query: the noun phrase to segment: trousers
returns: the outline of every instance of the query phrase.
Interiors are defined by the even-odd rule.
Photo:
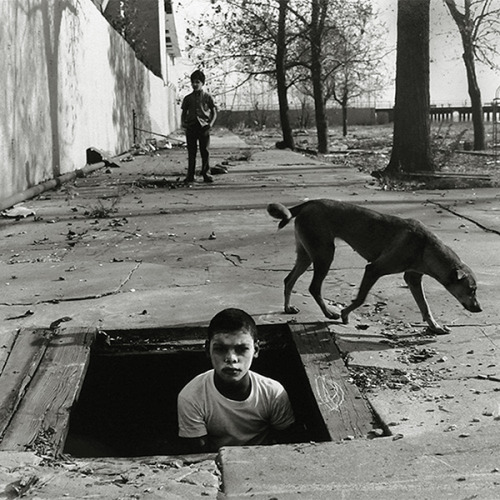
[[[204,177],[209,173],[209,156],[210,134],[210,127],[207,126],[203,127],[198,123],[198,124],[188,126],[186,130],[186,138],[188,154],[188,168],[187,179],[193,181],[195,176],[196,158],[198,147],[199,147],[202,164],[201,172]]]

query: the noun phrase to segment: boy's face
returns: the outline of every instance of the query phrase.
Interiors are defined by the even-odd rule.
[[[243,379],[250,369],[253,359],[257,357],[259,349],[251,334],[244,330],[227,333],[215,333],[212,338],[208,346],[208,353],[216,374],[225,382],[230,384],[237,383]]]
[[[203,84],[200,80],[196,79],[193,79],[191,82],[193,90],[198,91],[202,89],[203,85]]]

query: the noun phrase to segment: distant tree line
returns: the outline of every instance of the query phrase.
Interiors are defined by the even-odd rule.
[[[288,94],[292,87],[313,99],[319,153],[328,153],[328,125],[325,106],[331,101],[337,102],[343,110],[343,133],[347,134],[347,117],[349,104],[355,97],[380,90],[387,81],[383,61],[389,50],[382,43],[384,26],[377,21],[377,14],[370,0],[212,0],[213,16],[205,17],[188,28],[190,58],[199,66],[223,78],[233,75],[235,87],[253,78],[264,78],[275,88],[278,97],[282,135],[281,147],[295,148],[289,115]],[[434,170],[430,149],[429,42],[430,20],[430,0],[394,0],[398,8],[394,137],[392,154],[386,173]],[[481,96],[475,72],[475,61],[492,65],[493,55],[497,53],[500,13],[498,0],[443,0],[459,29],[464,51],[463,55],[472,106],[474,133],[474,149],[485,149]]]
[[[328,125],[326,115],[326,104],[333,99],[341,105],[344,115],[343,133],[347,133],[347,108],[352,99],[364,93],[380,90],[385,82],[382,61],[385,55],[381,34],[383,29],[369,0],[221,0],[213,2],[213,14],[208,22],[206,16],[188,30],[190,55],[195,63],[215,73],[222,71],[226,79],[228,75],[234,75],[235,85],[242,85],[251,78],[265,78],[277,90],[283,139],[282,146],[294,149],[294,142],[288,112],[288,92],[293,87],[313,99],[317,133],[318,151],[325,154],[328,150]],[[229,68],[226,61],[231,61]]]

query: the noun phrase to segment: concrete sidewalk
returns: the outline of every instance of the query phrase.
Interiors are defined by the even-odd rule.
[[[271,200],[290,205],[307,198],[335,198],[425,222],[476,271],[483,314],[470,315],[436,282],[424,280],[435,317],[452,328],[452,335],[435,337],[426,335],[418,311],[400,276],[385,277],[374,287],[366,305],[355,312],[349,325],[326,322],[340,349],[368,389],[367,398],[394,436],[369,440],[278,447],[225,449],[221,454],[223,494],[227,498],[450,498],[500,498],[500,387],[499,328],[500,198],[496,189],[401,192],[383,190],[366,174],[345,167],[341,156],[322,160],[287,151],[267,150],[249,146],[235,136],[221,131],[212,138],[212,164],[225,162],[230,173],[216,176],[214,184],[195,183],[192,187],[180,187],[176,181],[185,177],[186,151],[176,147],[153,155],[134,156],[132,161],[119,161],[120,168],[104,168],[23,204],[37,214],[20,220],[0,218],[0,287],[0,340],[21,327],[46,327],[60,318],[70,318],[69,326],[93,326],[103,329],[166,327],[206,324],[219,309],[232,306],[247,309],[259,324],[288,322],[292,317],[282,314],[282,282],[294,261],[293,227],[277,232],[277,224],[264,210]],[[164,466],[140,471],[152,487],[132,481],[104,489],[102,476],[85,475],[85,494],[109,498],[138,494],[138,498],[190,498],[217,495],[217,472],[214,462]],[[332,269],[323,287],[326,298],[340,307],[354,297],[366,263],[341,242]],[[75,460],[72,466],[63,467],[36,491],[37,498],[84,498],[68,485],[68,475],[78,476],[86,466],[96,471],[95,463]],[[297,284],[293,301],[302,311],[292,318],[301,323],[326,321],[307,291],[311,275],[308,271]],[[36,457],[24,455],[17,470],[5,454],[0,457],[0,481],[8,484],[26,468],[40,474]],[[395,369],[402,373],[397,380],[386,374]]]

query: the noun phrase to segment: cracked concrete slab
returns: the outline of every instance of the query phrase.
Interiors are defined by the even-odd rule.
[[[123,498],[124,494],[130,498],[138,497],[159,500],[180,500],[202,496],[214,499],[218,490],[219,474],[213,459],[195,460],[191,463],[178,459],[162,457],[144,457],[133,461],[125,459],[89,459],[85,460],[69,459],[61,462],[57,468],[49,467],[43,464],[41,459],[32,453],[19,453],[1,452],[0,457],[0,486],[8,498],[14,498],[20,494],[24,497],[52,500],[94,498]],[[132,492],[129,496],[126,491]]]
[[[211,186],[197,181],[191,188],[167,189],[140,188],[134,181],[145,176],[160,175],[172,180],[184,173],[186,151],[177,147],[159,156],[141,156],[108,173],[99,171],[25,204],[36,211],[38,219],[0,220],[0,303],[0,345],[19,327],[45,327],[61,317],[71,317],[71,325],[116,329],[172,327],[183,325],[205,325],[222,307],[243,307],[260,323],[317,322],[327,325],[349,364],[357,368],[396,369],[422,378],[422,383],[407,384],[397,389],[380,388],[365,395],[378,409],[393,433],[404,437],[329,444],[230,450],[223,474],[228,493],[238,497],[268,498],[275,493],[290,498],[331,498],[331,494],[351,498],[437,498],[441,493],[463,491],[487,498],[494,489],[493,458],[499,439],[495,408],[498,397],[498,382],[477,376],[495,374],[498,367],[498,313],[500,236],[464,219],[464,215],[491,229],[497,225],[496,190],[476,190],[408,192],[382,191],[367,174],[287,151],[253,149],[251,161],[232,161],[227,175],[218,176]],[[477,271],[483,314],[470,315],[433,279],[423,281],[436,318],[452,327],[452,335],[430,337],[401,275],[380,279],[363,307],[352,313],[349,326],[326,320],[307,290],[313,273],[307,271],[297,284],[292,299],[301,310],[297,315],[283,315],[283,280],[296,260],[292,225],[278,232],[276,223],[264,210],[268,202],[279,201],[288,205],[319,196],[357,203],[387,213],[421,219]],[[339,244],[335,262],[324,284],[325,297],[337,308],[349,303],[355,295],[366,263],[345,244]],[[101,476],[83,475],[77,467],[75,485],[103,498],[136,494],[143,482],[100,488]],[[229,135],[212,148],[216,162],[251,149]],[[195,489],[178,491],[166,478],[167,488],[141,493],[167,499],[170,486],[172,494],[217,496],[216,488],[191,485]],[[42,498],[60,498],[77,494],[69,483],[53,481],[36,492]],[[109,208],[116,199],[115,210],[102,219],[84,213],[101,203]],[[206,474],[186,470],[186,483]],[[481,415],[491,403],[493,416]],[[457,425],[457,429],[444,433],[445,425]],[[424,351],[423,362],[410,363]],[[452,207],[456,214],[431,201]],[[37,303],[40,296],[56,299]],[[133,459],[123,467],[136,467]],[[34,314],[23,316],[29,308]]]
[[[33,306],[37,304],[85,300],[101,297],[120,292],[140,265],[140,263],[130,262],[100,263],[64,260],[64,263],[51,263],[45,266],[38,266],[34,263],[24,264],[0,265],[0,269],[7,280],[2,283],[6,292],[4,296],[5,301],[0,305]]]
[[[384,438],[372,440],[358,440],[340,443],[313,443],[282,447],[224,448],[221,453],[225,481],[219,499],[237,499],[250,498],[261,500],[272,498],[301,499],[329,499],[334,498],[382,500],[464,497],[496,498],[500,482],[498,476],[498,455],[500,438],[498,428],[479,429],[468,439],[458,437],[457,433],[446,433],[443,440],[441,434],[429,433],[425,436],[415,436],[405,439]]]

